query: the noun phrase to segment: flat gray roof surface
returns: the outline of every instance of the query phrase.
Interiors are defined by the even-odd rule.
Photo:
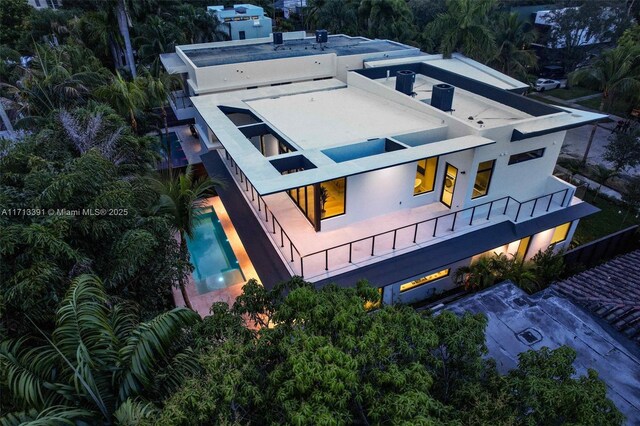
[[[196,67],[203,67],[228,64],[297,57],[333,53],[339,56],[406,50],[410,50],[415,48],[386,40],[371,40],[361,37],[349,37],[342,35],[329,36],[328,42],[322,50],[313,37],[299,40],[287,40],[278,48],[272,43],[249,44],[216,48],[208,47],[193,49],[183,49],[184,54],[193,62]]]
[[[574,366],[578,374],[585,375],[588,369],[594,369],[607,386],[607,395],[627,418],[627,425],[640,425],[640,356],[638,346],[598,320],[567,299],[560,296],[551,288],[530,296],[509,281],[472,295],[443,307],[461,315],[466,311],[485,314],[489,320],[486,332],[486,343],[491,357],[495,359],[500,372],[504,373],[517,366],[518,354],[531,349],[537,350],[545,346],[554,349],[565,344],[575,349],[577,356]],[[526,331],[540,340],[530,343],[521,333]]]

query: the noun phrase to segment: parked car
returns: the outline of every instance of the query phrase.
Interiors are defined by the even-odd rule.
[[[563,86],[563,84],[558,80],[540,78],[538,79],[537,79],[534,85],[535,90],[539,92],[544,92],[542,91],[553,89],[557,89]]]

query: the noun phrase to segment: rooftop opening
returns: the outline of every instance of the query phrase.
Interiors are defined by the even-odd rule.
[[[298,154],[287,157],[270,160],[271,165],[282,174],[290,174],[300,172],[306,170],[314,169],[317,167],[304,156],[300,154]]]
[[[382,138],[378,138],[364,142],[322,150],[323,153],[337,163],[340,163],[361,158],[372,156],[405,149],[406,147],[390,139]]]

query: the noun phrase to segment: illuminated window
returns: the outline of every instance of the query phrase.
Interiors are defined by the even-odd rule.
[[[320,184],[321,219],[324,219],[341,215],[345,213],[346,197],[346,178],[339,178],[333,180],[324,182]]]
[[[435,175],[437,167],[437,157],[433,157],[418,161],[414,185],[414,195],[417,195],[433,191],[435,186]]]
[[[472,199],[487,195],[495,162],[495,160],[490,160],[479,163],[473,190]]]
[[[446,269],[435,273],[401,285],[400,290],[401,293],[415,288],[442,278],[449,276],[450,272],[450,269]]]
[[[571,222],[570,222],[563,224],[556,227],[553,234],[550,244],[551,245],[553,245],[566,240],[566,239],[568,235],[571,224]]]

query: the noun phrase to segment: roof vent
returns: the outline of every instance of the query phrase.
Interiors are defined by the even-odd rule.
[[[413,94],[413,88],[415,80],[415,72],[408,70],[402,70],[397,72],[396,77],[396,84],[395,89],[400,92],[410,96]]]
[[[246,14],[247,10],[247,8],[242,6],[235,8],[235,12],[239,14]]]
[[[431,106],[432,106],[446,112],[452,111],[452,106],[454,91],[454,86],[447,84],[437,84],[433,86],[431,102]]]
[[[316,43],[327,43],[328,41],[328,31],[326,30],[321,30],[316,30],[315,35],[316,39]]]
[[[283,33],[281,32],[274,32],[273,35],[273,42],[275,46],[283,45]]]

